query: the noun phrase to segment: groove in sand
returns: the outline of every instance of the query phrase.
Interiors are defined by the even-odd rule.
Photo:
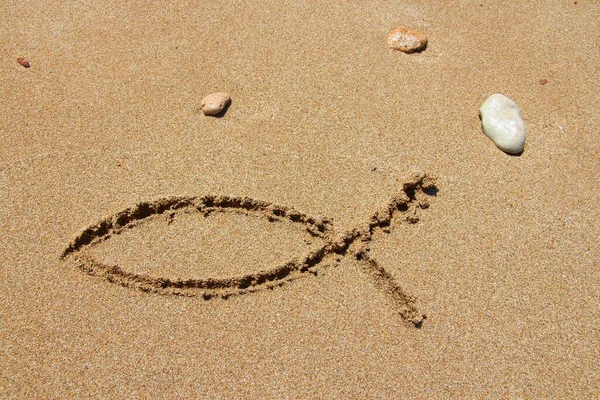
[[[301,277],[317,275],[319,269],[338,264],[349,253],[358,260],[367,274],[372,277],[377,287],[390,296],[396,309],[403,319],[419,328],[426,317],[415,307],[416,299],[406,293],[390,274],[370,254],[368,244],[372,241],[374,232],[378,230],[388,232],[394,215],[402,215],[405,222],[414,223],[419,219],[418,210],[428,207],[427,196],[436,194],[434,179],[426,174],[417,174],[404,183],[401,193],[373,215],[366,226],[346,232],[335,232],[331,219],[311,217],[294,209],[244,197],[219,196],[187,197],[174,197],[141,203],[110,216],[87,228],[71,242],[61,255],[62,259],[74,264],[89,275],[102,277],[110,282],[147,292],[168,295],[200,296],[207,300],[218,297],[224,298],[276,287]],[[226,278],[171,279],[167,277],[156,277],[131,272],[119,265],[107,265],[84,253],[85,249],[90,248],[142,223],[154,216],[165,215],[170,218],[182,213],[199,213],[207,215],[213,212],[250,214],[265,218],[271,222],[291,221],[312,236],[323,240],[323,245],[307,254],[274,267],[243,275]]]

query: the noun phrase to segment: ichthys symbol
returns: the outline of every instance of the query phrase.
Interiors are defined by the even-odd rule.
[[[143,202],[105,218],[87,228],[72,241],[61,255],[61,259],[76,266],[87,274],[103,278],[112,283],[146,292],[166,295],[199,296],[206,300],[244,294],[281,286],[290,281],[317,275],[320,268],[339,264],[344,257],[352,256],[359,262],[362,268],[391,299],[401,318],[419,328],[426,317],[415,307],[416,299],[406,293],[389,272],[370,255],[369,245],[376,231],[389,232],[393,219],[412,223],[417,222],[419,210],[429,207],[428,197],[437,193],[434,178],[425,174],[417,174],[403,184],[402,191],[387,204],[375,213],[365,225],[346,232],[337,232],[329,218],[315,218],[291,208],[245,197],[220,196],[176,197],[165,198],[150,202]],[[174,278],[134,272],[120,265],[102,262],[92,255],[89,250],[115,236],[136,228],[156,218],[162,218],[169,222],[178,215],[196,213],[206,216],[216,213],[233,214],[263,218],[273,223],[282,222],[290,223],[321,242],[316,248],[312,248],[308,253],[273,267],[237,276],[225,277],[206,277]]]

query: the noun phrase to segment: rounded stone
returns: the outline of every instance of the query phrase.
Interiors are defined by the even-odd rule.
[[[508,97],[502,94],[493,94],[486,100],[480,108],[480,114],[483,132],[487,136],[503,151],[510,154],[517,154],[523,152],[526,134],[525,125],[521,115],[521,110],[517,104]]]
[[[201,106],[202,111],[206,115],[216,115],[222,112],[229,103],[231,99],[229,94],[224,92],[218,92],[207,95],[202,101]]]
[[[400,26],[389,32],[387,39],[387,43],[390,48],[401,51],[406,53],[410,53],[424,49],[427,44],[427,35],[417,30],[413,30],[404,26]]]

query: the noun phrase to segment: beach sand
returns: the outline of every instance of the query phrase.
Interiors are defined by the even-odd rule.
[[[596,1],[443,1],[337,2],[111,2],[5,1],[0,5],[0,209],[0,398],[600,398],[600,140],[600,4]],[[130,208],[172,197],[197,198],[216,196],[248,197],[271,210],[218,207],[204,216],[203,209],[159,211],[149,217],[137,214],[128,229],[105,236],[99,230],[64,259],[61,255],[87,229]],[[528,132],[524,151],[519,157],[504,154],[482,133],[478,107],[492,93],[503,93],[520,105]],[[265,272],[324,245],[329,246],[323,261],[265,284],[253,280],[244,290],[234,285],[212,296],[193,279],[216,281]],[[397,196],[408,196],[404,186],[417,171],[435,179],[435,189],[420,194],[430,207],[412,200],[395,211],[389,226],[369,225],[371,217]],[[143,292],[132,277],[127,286],[85,273],[72,259],[82,254],[128,274],[157,277],[156,291]],[[424,52],[405,54],[386,47],[387,32],[401,24],[427,33],[429,42]],[[298,211],[317,222],[331,220],[332,235],[313,236],[290,214],[270,222],[272,208]],[[205,94],[228,91],[233,102],[221,118],[203,116],[199,105]],[[404,300],[427,318],[417,328],[398,310]],[[334,248],[335,236],[356,228],[362,231],[346,248]],[[188,280],[189,291],[180,296],[163,289],[167,280]],[[32,65],[27,69],[15,61],[23,56]],[[371,260],[389,276],[378,277]]]

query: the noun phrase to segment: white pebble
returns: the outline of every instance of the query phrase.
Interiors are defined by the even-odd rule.
[[[205,115],[216,115],[220,113],[227,105],[231,101],[230,94],[223,92],[217,92],[206,96],[201,103],[201,109]]]
[[[487,136],[503,151],[510,154],[517,154],[522,152],[524,148],[525,138],[525,126],[521,114],[521,110],[515,102],[506,96],[499,94],[493,94],[486,100],[480,108],[480,114],[482,123],[483,133]]]
[[[399,50],[406,53],[410,53],[421,50],[427,45],[427,36],[422,32],[410,29],[404,26],[400,26],[389,32],[387,39],[387,43],[389,47],[395,50]]]

